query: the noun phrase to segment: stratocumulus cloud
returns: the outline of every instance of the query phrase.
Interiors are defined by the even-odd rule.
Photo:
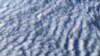
[[[100,1],[98,0],[0,0],[0,56],[100,56]]]

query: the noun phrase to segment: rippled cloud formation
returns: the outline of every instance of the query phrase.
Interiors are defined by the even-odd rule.
[[[0,56],[100,56],[100,0],[0,0]]]

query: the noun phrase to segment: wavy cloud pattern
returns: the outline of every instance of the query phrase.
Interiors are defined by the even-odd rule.
[[[100,1],[98,0],[0,0],[0,56],[100,56]]]

